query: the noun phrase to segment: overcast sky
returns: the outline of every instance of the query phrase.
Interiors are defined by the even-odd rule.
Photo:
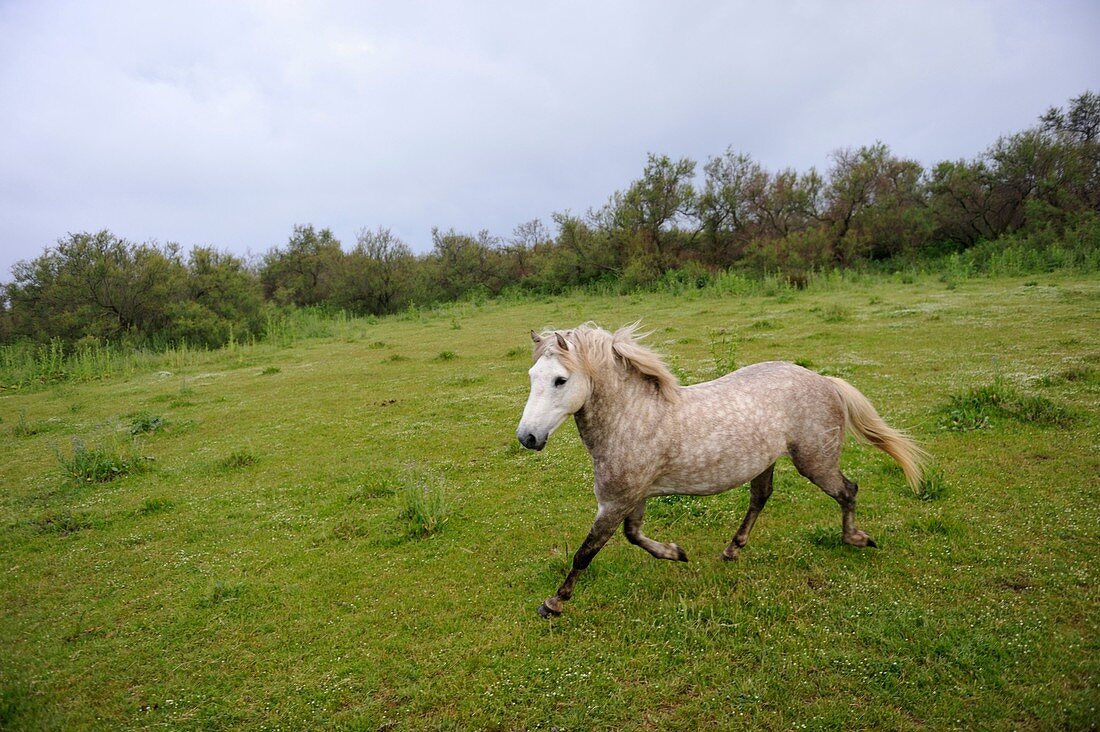
[[[1001,135],[1030,127],[1047,108],[1100,85],[1100,6],[1098,2],[675,2],[201,2],[2,0],[0,4],[0,281],[9,280],[13,262],[34,257],[67,233],[106,229],[133,241],[153,240],[257,253],[285,243],[295,222],[330,227],[348,249],[362,227],[388,226],[417,251],[429,249],[432,226],[507,236],[521,222],[562,210],[584,212],[639,176],[649,151],[704,160],[732,146],[771,167],[826,168],[830,150],[882,140],[897,153],[926,163],[976,155]]]

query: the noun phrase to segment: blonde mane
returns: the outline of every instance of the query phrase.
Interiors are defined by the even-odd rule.
[[[629,324],[612,333],[589,321],[569,331],[543,331],[535,348],[534,355],[535,361],[547,354],[555,355],[567,369],[583,373],[593,379],[598,379],[619,367],[653,381],[663,399],[674,402],[679,400],[679,381],[657,354],[638,342],[650,333],[639,334],[640,322]],[[563,350],[558,343],[558,337],[562,337],[569,346]]]

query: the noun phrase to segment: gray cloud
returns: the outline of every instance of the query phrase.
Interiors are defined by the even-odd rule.
[[[950,2],[936,3],[657,3],[265,3],[17,2],[0,7],[0,281],[16,260],[35,256],[67,232],[105,228],[135,241],[151,239],[258,252],[285,241],[294,222],[329,226],[348,245],[360,227],[389,226],[418,250],[426,249],[432,225],[507,234],[515,224],[559,210],[584,211],[639,174],[648,150],[703,159],[732,145],[772,167],[826,167],[830,150],[883,140],[897,152],[927,163],[977,154],[998,137],[1031,125],[1045,108],[1098,85],[1100,10],[1095,3]]]

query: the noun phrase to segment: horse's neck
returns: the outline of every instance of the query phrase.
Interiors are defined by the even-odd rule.
[[[622,440],[640,441],[651,437],[652,428],[668,407],[652,382],[646,379],[633,378],[624,380],[595,384],[591,395],[583,408],[575,414],[575,418],[581,438],[589,452],[597,459],[608,451],[609,447]]]

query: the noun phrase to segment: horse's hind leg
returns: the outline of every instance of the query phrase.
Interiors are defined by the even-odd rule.
[[[837,501],[842,511],[842,540],[849,545],[860,547],[873,547],[877,546],[870,536],[856,526],[855,515],[856,497],[859,486],[848,479],[842,474],[836,461],[822,458],[810,458],[791,450],[791,458],[800,473]]]
[[[673,543],[661,543],[647,537],[643,534],[641,528],[646,505],[643,499],[626,518],[624,522],[624,534],[629,542],[644,549],[656,558],[687,562],[687,555],[680,547]]]
[[[750,532],[758,516],[772,493],[773,485],[773,475],[775,464],[773,463],[751,481],[749,507],[740,527],[722,555],[724,560],[733,560],[738,558],[741,550],[747,543]]]

